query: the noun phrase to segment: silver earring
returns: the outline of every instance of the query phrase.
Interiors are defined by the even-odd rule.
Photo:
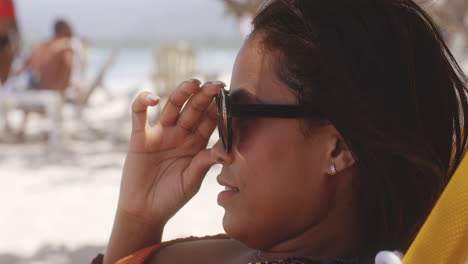
[[[331,175],[336,175],[337,171],[336,172],[336,167],[335,163],[331,163],[330,165],[330,169]]]

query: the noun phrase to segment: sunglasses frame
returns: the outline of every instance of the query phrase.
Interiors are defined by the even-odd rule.
[[[225,88],[221,88],[216,97],[218,130],[219,134],[226,152],[229,153],[232,148],[232,117],[246,117],[269,118],[303,118],[307,116],[305,107],[302,105],[274,104],[238,104],[232,103],[229,92]],[[225,128],[226,137],[223,134],[223,128]]]

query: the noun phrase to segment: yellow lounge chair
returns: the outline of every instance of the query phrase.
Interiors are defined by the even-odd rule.
[[[428,264],[432,263],[443,264],[468,264],[468,154],[464,159],[442,194],[425,223],[422,227],[416,238],[403,258],[403,264]]]
[[[468,264],[468,154],[464,159],[455,173],[413,242],[401,261],[399,252],[392,252],[384,251],[379,253],[376,257],[376,264],[461,264]]]

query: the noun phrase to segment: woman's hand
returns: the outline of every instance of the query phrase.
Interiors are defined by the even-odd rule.
[[[171,95],[156,125],[149,127],[146,113],[148,106],[156,106],[160,101],[147,92],[139,94],[132,106],[132,135],[123,173],[118,207],[111,236],[106,251],[104,259],[104,264],[110,264],[138,250],[161,241],[162,232],[167,221],[173,215],[191,198],[196,194],[207,171],[215,162],[211,156],[211,150],[205,149],[217,122],[216,107],[213,98],[224,84],[220,82],[207,83],[200,89],[200,82],[196,80],[183,82]]]
[[[133,122],[131,140],[122,178],[118,212],[129,215],[147,223],[164,223],[171,217],[188,201],[197,193],[204,177],[211,166],[216,163],[212,158],[210,150],[205,149],[212,133],[216,126],[216,106],[213,98],[224,84],[220,82],[207,83],[200,88],[200,82],[196,80],[190,80],[182,83],[171,95],[161,114],[157,124],[152,127],[148,126],[146,113],[148,106],[155,106],[160,101],[147,92],[141,93],[136,99],[132,107],[132,118]]]

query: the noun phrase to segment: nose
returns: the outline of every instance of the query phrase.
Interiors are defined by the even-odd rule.
[[[233,157],[232,159],[232,154],[226,152],[222,142],[220,138],[213,147],[212,150],[212,158],[218,163],[225,165],[232,163]]]

